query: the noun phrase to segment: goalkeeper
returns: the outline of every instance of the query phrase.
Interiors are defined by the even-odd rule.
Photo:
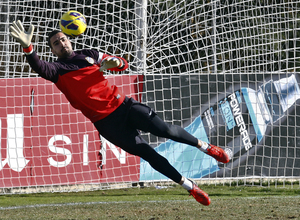
[[[161,120],[151,108],[132,99],[127,97],[115,86],[109,84],[107,80],[103,75],[103,70],[122,71],[129,67],[126,60],[120,57],[111,56],[95,50],[85,49],[77,51],[73,51],[71,43],[65,34],[60,31],[52,31],[48,36],[48,44],[52,52],[58,59],[54,62],[48,62],[40,60],[31,43],[34,30],[33,24],[26,33],[21,22],[17,21],[12,23],[10,30],[10,35],[21,44],[29,64],[34,71],[38,73],[41,77],[54,83],[57,87],[66,97],[73,107],[80,110],[87,118],[89,118],[101,135],[109,141],[129,153],[140,157],[147,161],[154,169],[181,185],[200,203],[204,205],[210,205],[210,199],[207,194],[203,191],[191,180],[184,177],[169,163],[167,159],[158,154],[139,134],[138,130],[151,133],[158,136],[170,139],[196,147],[207,154],[219,161],[225,163],[229,162],[229,156],[219,147],[202,142],[178,126],[168,124]]]

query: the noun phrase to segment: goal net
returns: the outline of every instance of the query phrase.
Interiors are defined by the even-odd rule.
[[[80,190],[99,189],[113,185],[119,187],[133,186],[140,182],[164,182],[169,180],[154,170],[143,160],[129,154],[105,140],[82,114],[70,106],[64,97],[53,84],[42,79],[30,68],[19,44],[9,36],[9,26],[13,21],[21,20],[26,30],[32,23],[35,27],[32,44],[41,59],[51,62],[56,59],[47,45],[47,33],[59,28],[59,17],[68,10],[77,10],[86,17],[88,27],[84,35],[71,40],[74,50],[93,49],[125,58],[129,63],[129,68],[117,75],[106,73],[109,81],[120,86],[124,93],[150,106],[166,122],[183,127],[198,138],[224,148],[231,148],[234,158],[226,165],[217,162],[193,147],[181,144],[145,133],[141,135],[177,169],[185,176],[201,181],[217,181],[292,180],[298,180],[300,172],[299,84],[300,52],[299,32],[300,22],[300,3],[296,1],[279,0],[269,1],[265,0],[255,1],[240,0],[186,1],[138,0],[128,1],[114,0],[110,1],[92,0],[1,0],[0,5],[0,145],[0,186],[3,192],[13,192],[53,190]]]

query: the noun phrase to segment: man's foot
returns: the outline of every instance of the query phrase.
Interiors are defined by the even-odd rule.
[[[197,201],[203,205],[207,206],[209,205],[211,201],[207,193],[206,193],[199,188],[194,181],[192,181],[193,185],[193,187],[190,191],[189,189],[188,191],[196,200]]]
[[[230,156],[221,148],[211,144],[208,144],[208,146],[206,150],[206,154],[210,155],[211,156],[217,160],[218,161],[224,163],[228,163],[230,160]]]

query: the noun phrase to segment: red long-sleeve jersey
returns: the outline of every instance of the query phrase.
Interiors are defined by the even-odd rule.
[[[99,70],[101,61],[109,56],[109,55],[93,50],[81,50],[79,51],[74,51],[70,57],[63,59],[58,59],[54,62],[47,62],[39,59],[38,55],[34,51],[31,55],[26,55],[28,61],[32,69],[36,72],[43,78],[52,81],[65,96],[73,107],[81,111],[86,117],[90,119],[93,123],[106,117],[122,104],[126,96],[114,85],[110,85],[107,80]],[[114,71],[122,71],[128,68],[128,64],[125,59],[118,57],[122,62],[122,66],[110,69],[108,69]]]

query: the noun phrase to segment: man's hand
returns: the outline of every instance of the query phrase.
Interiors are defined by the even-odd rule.
[[[115,57],[110,57],[106,59],[105,59],[101,62],[101,66],[99,70],[101,72],[107,69],[114,68],[120,66],[121,63],[119,59]]]
[[[20,43],[23,48],[27,48],[31,45],[31,41],[33,34],[34,30],[34,26],[32,25],[30,25],[28,32],[25,32],[24,28],[20,20],[19,19],[16,23],[15,20],[10,27],[10,34],[16,41]]]

